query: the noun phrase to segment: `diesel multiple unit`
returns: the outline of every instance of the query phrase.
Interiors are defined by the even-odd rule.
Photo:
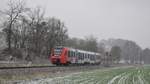
[[[76,64],[100,64],[101,60],[101,54],[99,53],[86,51],[78,49],[71,48],[67,47],[58,46],[54,48],[53,48],[51,53],[50,60],[52,64],[61,65]]]

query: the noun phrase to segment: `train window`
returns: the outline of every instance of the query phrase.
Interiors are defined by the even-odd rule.
[[[70,58],[71,56],[71,50],[70,52]]]
[[[72,51],[69,51],[69,57],[72,57]]]
[[[81,61],[82,59],[82,52],[80,55]]]
[[[90,60],[92,60],[92,55],[90,55]]]
[[[73,50],[73,57],[75,57],[75,52]]]
[[[86,58],[88,58],[88,54],[86,54]]]
[[[72,50],[72,57],[74,57],[74,53],[73,55],[74,52]]]
[[[81,57],[81,53],[78,53],[78,58],[80,61]]]
[[[93,60],[95,60],[95,55],[93,55]]]
[[[85,58],[87,59],[87,54],[85,54]]]
[[[90,55],[90,60],[93,60],[94,59],[94,55]]]
[[[84,52],[82,55],[82,61],[84,58]]]
[[[95,60],[96,59],[96,55],[93,55],[93,60]]]
[[[82,58],[83,60],[84,58],[84,52]]]
[[[81,58],[83,61],[83,54],[82,52]]]
[[[85,52],[83,55],[83,59],[85,59]]]
[[[81,54],[81,61],[82,59],[82,52]]]
[[[88,60],[90,56],[88,53]]]
[[[94,60],[94,54],[92,57],[92,60]]]
[[[94,60],[94,55],[92,55],[92,60]]]
[[[93,61],[95,59],[95,55],[93,55]]]
[[[74,51],[72,51],[72,57],[74,57]]]
[[[81,59],[81,55],[82,56],[80,52],[79,54],[79,58]]]
[[[90,57],[92,57],[90,53],[89,57],[90,61],[92,58]]]
[[[70,57],[70,51],[68,51],[68,57]]]
[[[86,53],[86,59],[88,55]]]
[[[55,48],[54,51],[55,56],[56,55],[60,55],[62,51],[62,48]]]
[[[71,51],[71,57],[73,57],[73,51]]]
[[[71,50],[69,54],[70,54],[70,58],[71,56]]]
[[[75,51],[74,53],[74,58],[75,56]]]
[[[73,57],[73,51],[71,51],[71,57]]]
[[[72,55],[73,54],[72,58],[73,56],[74,58],[74,51],[73,51]]]
[[[71,57],[71,51],[68,51],[68,56]]]

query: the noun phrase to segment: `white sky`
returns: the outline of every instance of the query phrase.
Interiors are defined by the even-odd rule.
[[[103,39],[114,38],[119,38],[131,40],[137,42],[142,48],[149,47],[150,49],[150,37],[149,39],[150,33],[150,0],[27,0],[27,5],[30,7],[35,7],[40,6],[45,9],[46,13],[46,16],[54,17],[53,16],[58,18],[65,22],[65,23],[68,28],[69,36],[74,37],[83,38],[88,35],[93,35],[99,39],[99,40]],[[7,0],[0,0],[0,9],[4,8],[5,5]]]

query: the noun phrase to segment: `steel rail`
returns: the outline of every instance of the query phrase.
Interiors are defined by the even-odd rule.
[[[17,67],[0,67],[0,69],[17,69],[30,68],[40,68],[53,67],[58,67],[56,66],[19,66]]]

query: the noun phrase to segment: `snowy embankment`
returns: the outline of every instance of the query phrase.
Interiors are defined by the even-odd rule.
[[[18,84],[150,84],[150,79],[149,81],[150,75],[150,67],[131,67],[129,68],[116,68],[110,69],[96,70],[88,72],[83,72],[77,73],[62,77],[50,78],[38,80],[27,81],[23,81]]]

